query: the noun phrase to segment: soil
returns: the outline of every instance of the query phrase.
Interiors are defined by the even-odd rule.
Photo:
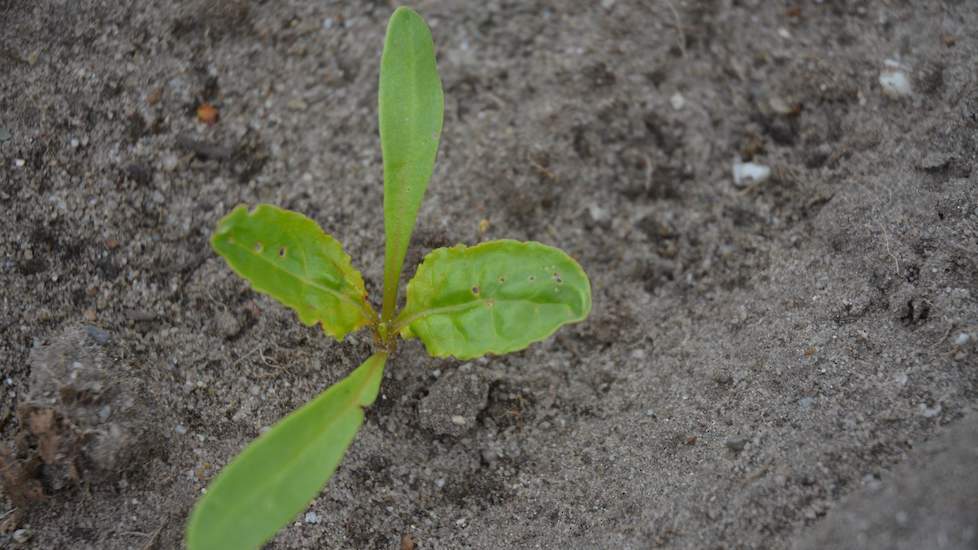
[[[926,490],[904,478],[940,479],[926,466],[975,458],[953,446],[917,449],[940,437],[976,438],[976,430],[957,429],[978,407],[978,65],[978,12],[970,0],[777,2],[724,0],[431,2],[416,3],[433,29],[446,96],[445,127],[438,165],[417,228],[407,271],[432,248],[498,238],[534,239],[563,248],[580,261],[593,281],[592,317],[520,353],[469,362],[430,359],[416,341],[402,346],[387,371],[381,396],[328,488],[267,548],[627,548],[787,548],[812,542],[855,545],[888,529],[882,520],[856,538],[832,516],[868,491]],[[389,2],[0,0],[0,432],[3,442],[0,547],[92,550],[179,548],[188,511],[210,479],[259,432],[343,376],[371,353],[365,333],[335,343],[235,277],[207,245],[214,224],[236,204],[270,202],[307,214],[342,241],[378,298],[383,259],[381,159],[376,120],[376,85]],[[931,548],[978,548],[973,526],[927,520],[947,507],[936,506],[891,522]],[[734,159],[771,168],[767,180],[734,183]],[[886,87],[904,75],[910,90]],[[951,478],[948,490],[975,491]],[[975,506],[974,492],[952,501]]]

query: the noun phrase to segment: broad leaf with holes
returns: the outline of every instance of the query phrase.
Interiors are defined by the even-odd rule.
[[[228,263],[235,272],[249,281],[255,290],[268,294],[297,313],[301,322],[308,326],[320,322],[325,333],[341,341],[347,334],[371,323],[376,316],[368,303],[362,276],[351,264],[351,260],[338,241],[326,233],[312,220],[300,214],[263,203],[250,212],[243,206],[237,207],[220,222],[212,238],[212,246]]]
[[[590,284],[580,265],[561,250],[538,243],[507,240],[496,240],[469,247],[461,245],[435,250],[427,256],[408,285],[406,306],[393,325],[405,338],[418,337],[431,355],[470,359],[490,353],[502,354],[523,349],[531,343],[547,338],[562,325],[583,320],[591,309]]]
[[[444,100],[436,63],[431,33],[421,16],[409,9],[401,7],[396,10],[389,21],[381,63],[378,110],[384,174],[384,209],[386,240],[382,320],[389,321],[395,312],[399,279],[419,208],[434,168],[443,122]]]
[[[279,528],[300,513],[319,492],[335,470],[364,420],[364,409],[376,400],[387,354],[377,352],[345,378],[281,421],[256,440],[231,462],[210,485],[206,494],[197,503],[189,521],[186,540],[189,550],[207,550],[256,548],[272,537]]]

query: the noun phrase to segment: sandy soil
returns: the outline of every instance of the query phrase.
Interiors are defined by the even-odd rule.
[[[825,526],[867,491],[901,490],[949,445],[919,456],[917,448],[938,437],[976,438],[978,430],[958,429],[978,405],[978,194],[976,188],[978,13],[972,0],[769,2],[762,0],[422,1],[416,5],[433,27],[447,100],[440,160],[416,232],[412,264],[433,247],[494,238],[534,239],[566,249],[593,278],[592,318],[518,354],[466,363],[428,359],[417,342],[401,347],[357,441],[327,489],[268,548],[397,548],[409,537],[417,548],[787,548],[819,541],[869,541],[880,529],[849,537]],[[355,367],[371,350],[364,334],[336,344],[236,278],[206,244],[215,222],[237,203],[269,202],[306,213],[345,244],[376,297],[382,269],[381,162],[375,111],[377,71],[389,4],[385,2],[0,0],[0,432],[3,442],[0,547],[92,550],[179,548],[187,511],[221,466],[262,430]],[[977,548],[974,492],[963,496],[965,525],[928,521],[926,507],[894,523],[934,548]],[[734,159],[768,166],[770,179],[734,185]],[[886,93],[879,78],[905,74],[910,94]],[[204,125],[194,112],[205,101],[218,108],[218,122]],[[940,460],[968,460],[963,450]]]

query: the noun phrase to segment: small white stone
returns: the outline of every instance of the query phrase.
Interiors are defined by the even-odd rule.
[[[451,422],[455,424],[460,426],[464,426],[466,423],[466,418],[460,415],[455,415],[451,417]]]
[[[591,203],[588,207],[588,211],[591,218],[594,222],[598,223],[602,223],[606,222],[610,220],[610,215],[607,209],[603,208],[595,203]]]
[[[320,518],[315,512],[311,512],[306,513],[304,517],[304,521],[308,524],[315,524],[319,523]]]
[[[26,163],[27,162],[23,159],[17,158],[18,159],[14,159],[14,163],[15,167],[19,168],[23,167]]]
[[[440,489],[444,487],[446,483],[445,479],[441,478],[440,478],[435,481],[435,483],[436,487]]]
[[[891,69],[880,72],[879,81],[883,94],[892,98],[899,98],[909,96],[912,92],[910,80],[906,72],[900,69]]]
[[[971,334],[964,332],[957,334],[954,340],[954,345],[961,347],[966,345],[971,339]]]
[[[938,403],[932,407],[928,407],[926,404],[922,403],[919,406],[922,415],[926,418],[932,418],[938,415],[942,412],[942,406]]]
[[[186,434],[188,430],[185,426],[179,424],[175,426],[175,431],[176,433],[181,435]]]
[[[164,156],[161,160],[161,165],[162,169],[166,172],[173,172],[177,168],[179,160],[175,155],[170,154]]]
[[[30,540],[31,536],[30,532],[26,529],[18,529],[13,533],[12,537],[15,543],[21,544],[25,544]]]
[[[678,111],[682,109],[686,105],[686,101],[683,95],[678,92],[670,96],[670,103],[674,110]]]
[[[324,30],[329,30],[333,28],[335,24],[335,20],[331,17],[326,17],[323,21],[322,26]]]
[[[767,166],[751,162],[744,163],[735,158],[733,165],[733,176],[735,186],[742,187],[752,183],[760,183],[769,179],[772,170]]]
[[[786,39],[791,39],[791,34],[786,28],[782,27],[777,29],[777,32],[780,37]]]

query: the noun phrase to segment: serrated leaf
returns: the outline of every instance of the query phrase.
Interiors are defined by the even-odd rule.
[[[386,355],[380,352],[372,356],[345,378],[281,421],[252,443],[227,466],[210,485],[206,493],[196,504],[187,527],[186,542],[189,550],[251,549],[259,547],[306,507],[332,475],[363,422],[365,408],[375,401],[382,378]]]
[[[589,314],[591,306],[590,282],[580,266],[561,250],[535,242],[496,240],[469,247],[461,245],[434,250],[426,257],[407,287],[407,304],[393,325],[405,338],[418,337],[435,357],[452,356],[462,359],[471,359],[488,353],[503,354],[522,349],[549,336],[562,325],[583,320]]]
[[[325,333],[341,341],[347,334],[371,323],[376,317],[367,300],[362,276],[351,264],[350,258],[337,240],[327,234],[312,220],[298,213],[262,203],[249,212],[245,206],[239,206],[220,221],[211,241],[213,247],[228,263],[235,272],[249,281],[255,290],[269,295],[295,311],[303,324],[310,325],[320,322]]]
[[[444,101],[441,83],[437,70],[432,36],[423,19],[412,10],[400,6],[391,17],[387,30],[380,71],[378,111],[384,170],[384,213],[386,238],[384,288],[382,319],[388,322],[395,312],[401,270],[422,200],[434,168],[443,122]]]

